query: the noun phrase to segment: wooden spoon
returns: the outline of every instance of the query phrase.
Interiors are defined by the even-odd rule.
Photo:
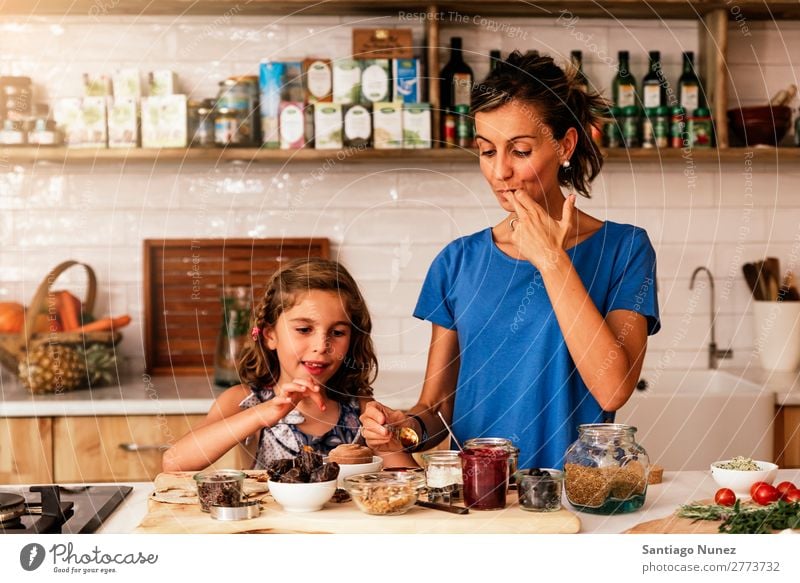
[[[753,296],[757,300],[762,300],[759,284],[758,273],[754,264],[750,263],[744,263],[742,266],[744,276]]]

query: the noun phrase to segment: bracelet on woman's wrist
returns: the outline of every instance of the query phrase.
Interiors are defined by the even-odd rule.
[[[425,424],[419,416],[415,414],[408,414],[409,417],[415,419],[419,425],[420,433],[418,434],[419,440],[418,444],[409,450],[410,453],[418,452],[423,450],[428,439],[428,434],[427,429]]]

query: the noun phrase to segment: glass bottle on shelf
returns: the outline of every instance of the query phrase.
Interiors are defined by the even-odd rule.
[[[667,95],[665,78],[661,67],[659,51],[649,51],[649,71],[643,79],[642,99],[644,108],[655,108],[667,105],[666,100]]]
[[[462,37],[451,37],[450,59],[441,71],[440,78],[440,96],[442,109],[453,112],[456,105],[465,105],[470,106],[470,94],[472,89],[474,76],[471,68],[463,61],[462,44]]]
[[[693,52],[689,51],[683,53],[683,71],[679,81],[679,105],[689,112],[693,112],[701,106],[700,83],[695,71],[693,62],[694,56]]]
[[[630,71],[629,62],[629,51],[619,51],[618,56],[618,71],[612,85],[612,96],[615,107],[622,108],[636,105],[636,83]]]
[[[243,349],[250,340],[249,332],[252,306],[249,287],[243,286],[224,286],[222,292],[222,325],[217,340],[214,362],[214,381],[217,386],[229,387],[240,383],[237,364]]]
[[[571,53],[571,60],[573,64],[577,70],[576,76],[579,84],[584,91],[588,91],[588,81],[585,75],[583,70],[582,59],[582,51],[578,50],[572,50]]]

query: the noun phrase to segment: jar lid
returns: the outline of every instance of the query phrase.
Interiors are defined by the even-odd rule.
[[[694,117],[708,117],[710,116],[710,112],[709,108],[701,107],[694,110]]]
[[[671,109],[671,115],[685,115],[685,109],[681,106],[673,106]]]
[[[623,108],[622,109],[622,114],[625,116],[635,116],[639,115],[639,107],[635,105],[631,105],[633,106],[627,106]]]
[[[669,108],[665,106],[660,106],[656,108],[655,109],[655,115],[658,116],[665,116],[669,114]]]

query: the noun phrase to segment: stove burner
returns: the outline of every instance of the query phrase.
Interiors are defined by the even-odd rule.
[[[25,498],[20,495],[4,492],[0,492],[0,525],[2,525],[16,521],[25,511]]]
[[[95,532],[131,491],[131,487],[114,485],[96,486],[62,487],[57,485],[31,486],[29,491],[7,492],[0,492],[0,533],[19,534],[53,533],[74,534]]]

